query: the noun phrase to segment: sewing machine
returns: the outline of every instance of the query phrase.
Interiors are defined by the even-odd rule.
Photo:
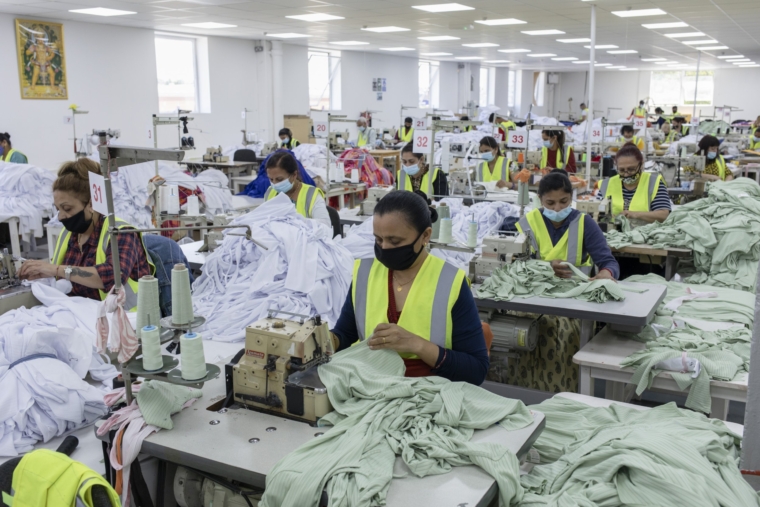
[[[29,308],[41,304],[33,295],[30,287],[21,285],[20,281],[17,274],[17,265],[12,256],[7,249],[3,249],[0,255],[0,315],[17,308],[24,307]]]
[[[265,143],[263,148],[262,149],[262,157],[266,157],[275,151],[280,147],[280,143],[276,142],[268,142],[270,143]]]
[[[348,130],[342,132],[332,131],[329,134],[328,147],[330,151],[343,151],[346,147],[350,139]]]
[[[600,200],[592,197],[591,199],[585,200],[576,200],[576,208],[579,212],[584,213],[592,217],[596,223],[600,221],[600,216],[604,216],[611,209],[609,199]]]
[[[324,385],[319,379],[317,366],[329,361],[329,356],[334,350],[328,326],[319,316],[310,319],[306,316],[270,310],[269,316],[246,328],[245,351],[236,364],[226,364],[227,396],[229,400],[253,409],[312,423],[333,410]],[[299,321],[274,318],[276,313],[300,317]]]
[[[396,188],[392,186],[378,186],[367,189],[367,196],[365,200],[360,203],[360,216],[369,216],[373,215],[375,207],[379,201]]]
[[[207,162],[211,162],[224,163],[229,162],[229,156],[224,156],[222,153],[222,147],[220,146],[217,148],[211,147],[207,148],[206,154],[203,155],[203,161]]]
[[[203,239],[203,245],[198,250],[198,252],[213,252],[224,239],[223,229],[209,229]],[[227,226],[231,221],[232,217],[225,214],[219,214],[214,216],[213,221],[213,226]]]
[[[12,256],[5,247],[0,255],[0,289],[3,289],[20,285],[20,282],[17,276],[16,266]]]
[[[517,260],[522,259],[526,259],[530,256],[529,247],[530,243],[526,234],[513,234],[506,233],[484,237],[482,244],[482,253],[473,257],[470,263],[470,279],[474,281],[483,279],[491,275],[493,271]]]
[[[525,166],[523,166],[529,170],[540,168],[541,160],[541,151],[539,150],[537,151],[527,151],[525,158]]]

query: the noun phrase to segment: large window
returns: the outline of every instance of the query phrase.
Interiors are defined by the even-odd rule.
[[[479,83],[480,87],[479,94],[479,104],[481,107],[494,104],[495,100],[495,68],[480,67],[480,78]]]
[[[543,72],[534,72],[534,86],[533,101],[533,105],[537,107],[541,107],[544,105],[545,89],[546,73],[542,71]]]
[[[328,51],[308,50],[308,70],[310,105],[311,109],[324,110],[341,110],[341,61],[340,52],[334,51]]]
[[[199,90],[197,46],[196,38],[161,35],[156,35],[155,40],[158,85],[159,113],[168,113],[175,112],[180,109],[199,112]]]
[[[651,73],[650,86],[650,96],[655,104],[666,109],[673,105],[684,105],[693,106],[695,98],[695,87],[697,92],[696,106],[711,106],[713,102],[714,90],[713,71],[700,71],[697,79],[697,71],[656,71]]]
[[[419,108],[439,108],[439,62],[420,60],[418,68]]]

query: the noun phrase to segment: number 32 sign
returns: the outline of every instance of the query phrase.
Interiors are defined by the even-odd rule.
[[[433,143],[432,131],[428,130],[415,130],[413,138],[413,147],[415,153],[429,153]]]
[[[91,200],[93,210],[105,216],[108,216],[108,210],[106,202],[105,204],[104,178],[103,176],[90,172],[89,177]]]

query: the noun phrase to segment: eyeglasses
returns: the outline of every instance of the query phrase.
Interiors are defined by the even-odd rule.
[[[634,173],[638,171],[640,167],[640,165],[636,165],[638,166],[628,167],[618,167],[617,169],[618,173],[623,173],[627,174]]]

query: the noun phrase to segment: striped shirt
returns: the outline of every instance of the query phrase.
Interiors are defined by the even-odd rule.
[[[662,209],[672,210],[672,204],[666,186],[661,182],[658,187],[654,200],[650,206],[650,211],[664,210]],[[637,189],[629,190],[623,185],[622,185],[624,205],[624,210],[629,210],[629,206]],[[597,192],[597,199],[601,200],[603,196],[601,192]],[[650,177],[655,177],[654,175]]]

